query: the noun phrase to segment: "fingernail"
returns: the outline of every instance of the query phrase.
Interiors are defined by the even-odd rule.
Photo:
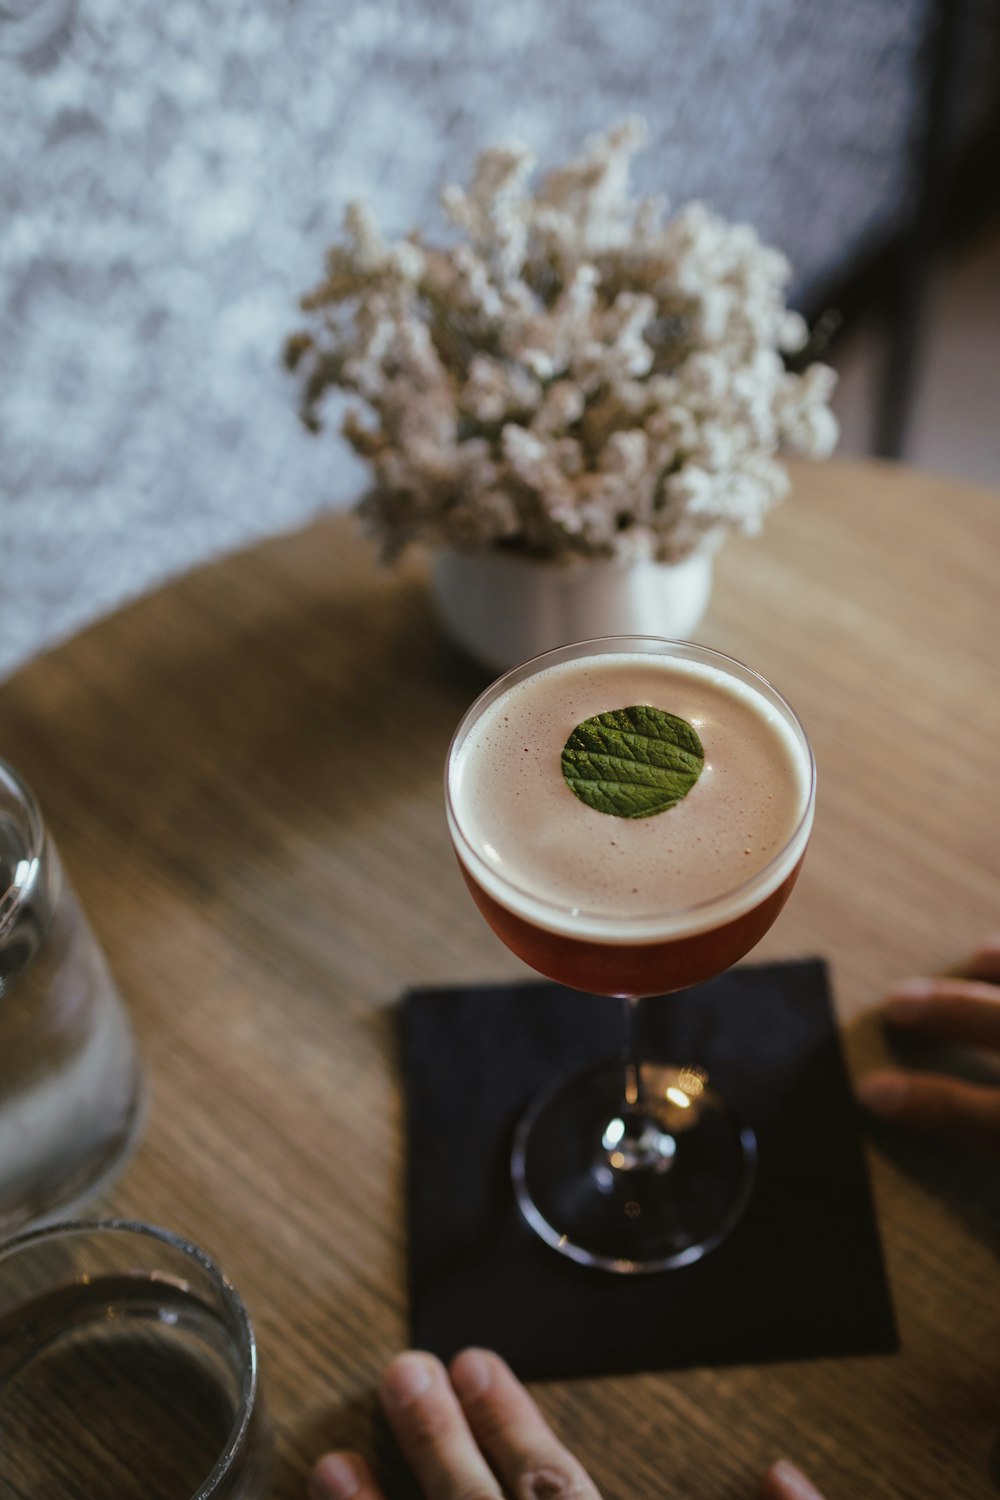
[[[860,1082],[857,1091],[858,1099],[865,1107],[878,1114],[892,1115],[901,1108],[906,1098],[908,1087],[906,1079],[900,1075],[892,1073],[875,1073]]]
[[[317,1462],[310,1476],[308,1491],[311,1500],[349,1500],[361,1489],[361,1480],[354,1466],[343,1455],[332,1453],[326,1455]]]
[[[387,1369],[382,1388],[388,1399],[398,1406],[407,1406],[430,1387],[433,1377],[433,1366],[428,1358],[418,1353],[408,1352],[397,1357]]]
[[[891,1021],[904,1023],[917,1017],[923,1013],[934,992],[934,984],[928,979],[911,979],[897,983],[887,997],[886,1012]]]
[[[824,1500],[820,1493],[808,1478],[794,1465],[788,1459],[780,1459],[772,1467],[771,1473],[781,1484],[787,1494],[797,1500]]]
[[[457,1356],[451,1368],[451,1381],[453,1388],[461,1401],[473,1400],[491,1384],[492,1374],[489,1363],[482,1353],[475,1349],[467,1349]]]

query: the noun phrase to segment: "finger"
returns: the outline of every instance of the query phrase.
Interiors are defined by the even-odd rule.
[[[902,980],[886,996],[885,1015],[892,1024],[969,1045],[1000,1049],[1000,986],[983,981],[947,978]]]
[[[762,1477],[758,1492],[758,1500],[823,1500],[822,1495],[805,1475],[787,1459],[781,1459],[770,1467]]]
[[[352,1452],[332,1452],[324,1455],[317,1461],[309,1477],[307,1491],[309,1500],[384,1500],[383,1494],[368,1466],[360,1455]]]
[[[379,1393],[384,1411],[408,1464],[428,1500],[501,1500],[500,1487],[477,1445],[443,1366],[431,1355],[411,1351],[398,1356],[387,1369]]]
[[[968,963],[968,972],[973,976],[985,980],[1000,981],[1000,934],[994,934],[984,940],[974,952]]]
[[[509,1494],[521,1500],[599,1500],[598,1492],[583,1468],[555,1436],[531,1397],[503,1360],[488,1351],[469,1349],[457,1356],[451,1366],[450,1377],[474,1436]]]
[[[1000,1087],[974,1085],[937,1075],[915,1075],[893,1071],[873,1073],[859,1085],[858,1095],[863,1105],[879,1116],[901,1126],[958,1145],[1000,1153]]]

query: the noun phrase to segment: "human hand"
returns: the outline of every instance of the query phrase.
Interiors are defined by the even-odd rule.
[[[823,1500],[822,1495],[802,1472],[786,1459],[781,1459],[767,1470],[761,1479],[757,1500]]]
[[[1000,1075],[996,1084],[974,1084],[946,1076],[885,1069],[872,1074],[862,1081],[857,1092],[863,1105],[883,1119],[948,1142],[1000,1154]],[[974,954],[966,967],[969,978],[939,978],[906,980],[897,985],[887,994],[884,1011],[888,1023],[910,1034],[989,1049],[1000,1055],[1000,935],[988,939]]]
[[[471,1348],[455,1357],[448,1372],[434,1356],[410,1351],[396,1357],[386,1371],[379,1392],[381,1404],[407,1462],[428,1500],[502,1500],[503,1495],[522,1500],[600,1500],[597,1489],[583,1468],[555,1436],[527,1391],[497,1354]],[[360,1453],[342,1451],[324,1455],[314,1467],[309,1484],[310,1500],[383,1500],[383,1492]],[[780,1461],[762,1479],[758,1500],[823,1500],[810,1483],[788,1461]]]
[[[388,1367],[379,1390],[379,1400],[408,1465],[428,1500],[499,1500],[506,1494],[521,1500],[600,1500],[597,1489],[582,1467],[555,1436],[527,1391],[497,1354],[470,1348],[455,1357],[448,1372],[434,1356],[410,1351],[397,1356]],[[310,1475],[310,1500],[383,1500],[383,1493],[363,1458],[355,1452],[324,1454]]]

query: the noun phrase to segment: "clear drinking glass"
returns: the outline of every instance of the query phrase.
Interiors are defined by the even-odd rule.
[[[695,1261],[721,1242],[737,1222],[750,1198],[757,1156],[755,1136],[695,1058],[643,1058],[636,1045],[636,1001],[701,983],[741,959],[769,929],[792,889],[808,844],[815,798],[815,766],[807,737],[790,707],[769,683],[741,663],[702,646],[647,637],[618,637],[569,645],[536,658],[503,675],[472,705],[455,732],[446,763],[446,803],[450,831],[466,883],[484,918],[512,951],[543,975],[572,988],[618,998],[623,1007],[625,1042],[621,1055],[583,1074],[559,1079],[530,1105],[515,1134],[511,1166],[517,1200],[526,1221],[552,1248],[582,1264],[621,1274],[667,1270]],[[674,808],[642,820],[612,816],[583,805],[563,780],[560,756],[568,736],[589,716],[648,703],[688,719],[679,706],[688,700],[705,748],[704,768],[681,819]],[[659,866],[673,862],[680,872],[670,897],[651,899]],[[575,859],[591,884],[586,896],[572,893]],[[633,697],[633,685],[653,672],[654,696]],[[546,884],[552,848],[563,862],[550,890]],[[699,822],[704,807],[722,824],[721,837]],[[756,806],[760,828],[748,828],[750,806]],[[600,841],[602,859],[594,864],[590,848]],[[735,845],[735,862],[722,846]]]
[[[65,874],[31,792],[16,772],[0,761],[0,1238],[68,1210],[101,1190],[121,1167],[139,1136],[142,1113],[142,1086],[132,1029],[104,958]]]
[[[260,1394],[255,1334],[238,1292],[212,1259],[193,1244],[160,1228],[119,1221],[62,1224],[31,1232],[0,1246],[0,1493],[12,1500],[111,1500],[140,1495],[146,1500],[256,1500],[269,1493],[272,1444]]]

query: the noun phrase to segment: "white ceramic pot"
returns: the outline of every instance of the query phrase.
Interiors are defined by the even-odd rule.
[[[702,552],[672,566],[646,560],[626,563],[614,560],[554,564],[499,551],[466,554],[442,549],[432,560],[432,588],[438,612],[448,635],[491,670],[502,671],[541,652],[578,640],[617,634],[644,634],[676,639],[689,638],[703,617],[711,593],[711,556]]]

